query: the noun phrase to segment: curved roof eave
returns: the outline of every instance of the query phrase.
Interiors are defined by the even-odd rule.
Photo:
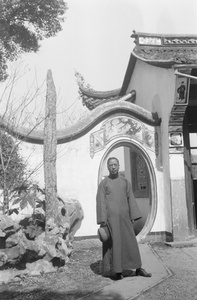
[[[135,58],[140,60],[146,63],[157,67],[170,68],[175,64],[175,61],[172,59],[165,60],[159,59],[161,60],[155,59],[147,59],[140,56],[133,52],[132,53],[132,54]]]
[[[100,99],[113,97],[118,96],[120,92],[120,88],[112,90],[104,91],[96,91],[92,89],[85,88],[81,86],[79,86],[79,89],[81,93],[89,97]]]
[[[170,69],[175,65],[197,65],[197,35],[160,34],[156,34],[139,32],[133,31],[131,37],[135,39],[134,41],[135,45],[130,57],[128,66],[125,75],[120,93],[121,96],[125,95],[131,79],[133,71],[135,67],[136,60],[138,59],[150,65],[157,67]]]
[[[57,144],[62,144],[71,141],[75,140],[88,132],[95,126],[105,118],[113,115],[119,113],[127,114],[131,115],[147,124],[154,126],[159,126],[161,121],[158,117],[156,113],[152,113],[141,107],[129,102],[121,100],[117,100],[115,101],[106,103],[101,106],[96,107],[93,111],[89,111],[84,117],[75,124],[67,128],[57,131]],[[44,131],[36,131],[28,132],[28,130],[24,128],[19,128],[15,129],[6,122],[2,120],[0,122],[0,127],[7,131],[10,134],[19,139],[30,143],[43,145],[44,141]]]

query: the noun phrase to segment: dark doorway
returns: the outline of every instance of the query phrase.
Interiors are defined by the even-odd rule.
[[[183,127],[184,135],[184,141],[185,149],[184,153],[185,163],[186,185],[187,204],[190,230],[197,229],[197,79],[193,78],[189,80],[189,97],[188,106],[186,110],[184,121],[184,129]],[[197,78],[197,69],[192,69],[191,75]]]
[[[133,143],[126,141],[119,141],[112,146],[106,153],[101,163],[99,174],[99,181],[109,174],[106,166],[106,162],[108,158],[114,156],[118,158],[120,163],[120,171],[131,183],[134,194],[138,205],[141,212],[142,218],[134,224],[134,228],[138,241],[139,241],[146,237],[151,228],[155,218],[157,202],[156,199],[156,185],[155,178],[151,162],[148,157],[142,149],[138,146]]]
[[[186,172],[187,172],[186,177],[187,183],[186,181],[187,189],[187,200],[190,222],[192,222],[191,227],[195,228],[196,230],[197,226],[197,107],[193,106],[188,106],[187,110],[186,110],[184,126],[185,144],[185,165],[187,169]]]

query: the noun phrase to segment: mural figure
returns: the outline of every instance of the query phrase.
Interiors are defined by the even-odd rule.
[[[179,98],[180,100],[184,100],[185,96],[186,87],[184,81],[182,81],[180,86],[177,90],[178,94],[179,94]]]
[[[181,81],[180,85],[177,89],[178,96],[177,101],[177,103],[185,103],[186,101],[186,85],[184,81]]]
[[[141,258],[134,230],[133,224],[136,220],[141,218],[141,214],[137,205],[130,183],[124,176],[119,173],[119,160],[114,157],[108,158],[107,164],[109,172],[109,176],[102,180],[98,187],[97,196],[97,224],[100,224],[101,228],[107,227],[112,237],[103,242],[103,275],[106,276],[112,272],[116,274],[115,277],[116,280],[122,279],[124,274],[122,271],[136,269],[135,274],[137,276],[151,277],[152,273],[148,273],[141,267],[142,265]]]

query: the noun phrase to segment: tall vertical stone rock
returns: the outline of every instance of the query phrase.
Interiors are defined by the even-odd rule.
[[[53,79],[51,70],[48,70],[47,75],[47,84],[46,101],[45,114],[44,137],[44,152],[43,156],[44,160],[44,173],[45,185],[46,207],[46,223],[51,218],[57,219],[58,213],[57,187],[56,163],[57,148],[56,125],[56,91]]]

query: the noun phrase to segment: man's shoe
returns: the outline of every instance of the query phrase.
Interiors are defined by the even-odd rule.
[[[115,278],[114,276],[114,280],[119,280],[123,279],[123,277],[122,273],[116,273]]]
[[[136,269],[136,276],[150,277],[153,275],[151,273],[147,273],[143,268],[140,268]]]

